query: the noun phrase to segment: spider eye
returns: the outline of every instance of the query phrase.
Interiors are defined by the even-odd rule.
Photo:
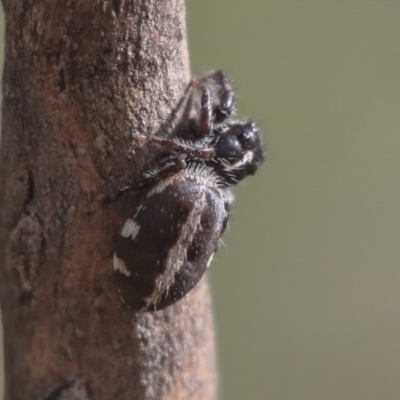
[[[237,136],[237,137],[239,141],[243,143],[247,143],[251,141],[254,137],[254,136],[253,132],[245,131],[241,133]]]
[[[258,129],[256,125],[253,123],[249,123],[245,125],[244,124],[242,132],[240,132],[237,136],[237,140],[240,142],[244,149],[248,150],[252,148],[255,144],[257,140]]]

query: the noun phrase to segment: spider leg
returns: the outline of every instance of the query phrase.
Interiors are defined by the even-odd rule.
[[[184,169],[187,165],[185,157],[181,157],[169,158],[161,168],[153,170],[150,170],[144,173],[139,181],[135,186],[135,189],[140,190],[146,189],[154,186],[165,179],[175,174]]]
[[[199,137],[205,137],[211,134],[213,127],[213,123],[221,123],[230,118],[234,111],[234,95],[228,79],[225,73],[221,70],[216,70],[197,79],[192,79],[189,86],[199,91],[200,93],[200,109],[197,127],[197,133]],[[193,93],[191,93],[188,99],[184,115],[187,119],[193,107]],[[212,93],[216,95],[216,99],[213,99]],[[208,86],[215,90],[211,92]]]
[[[141,144],[151,144],[159,146],[170,150],[178,154],[186,155],[194,158],[211,159],[215,156],[215,151],[213,148],[202,142],[197,142],[185,141],[178,139],[166,139],[161,137],[155,136],[150,136],[150,137],[138,134],[133,134],[133,138]]]
[[[212,130],[212,122],[213,124],[212,116],[213,118],[212,111],[213,111],[210,91],[201,80],[195,80],[195,79],[191,81],[191,86],[196,89],[200,91],[201,95],[200,106],[200,114],[198,126],[198,135],[201,137],[205,137],[210,135]]]
[[[186,167],[187,163],[184,157],[177,157],[168,160],[160,169],[150,170],[144,173],[139,180],[139,181],[128,185],[120,189],[115,193],[102,200],[105,205],[112,203],[122,196],[123,194],[132,190],[135,191],[140,191],[146,189],[155,185],[165,179],[177,173]]]
[[[180,120],[184,118],[188,113],[187,109],[192,108],[192,104],[193,100],[192,101],[191,91],[192,87],[190,82],[186,87],[183,94],[177,104],[171,112],[166,120],[159,128],[155,134],[160,135],[164,133],[169,134],[167,133],[173,132]],[[179,117],[179,111],[184,107],[181,117]],[[179,119],[177,123],[178,116]]]
[[[214,122],[219,123],[223,122],[227,119],[231,117],[234,111],[234,97],[232,89],[227,76],[222,70],[215,70],[198,79],[203,85],[210,80],[216,88],[217,102],[213,104],[212,115]]]
[[[234,96],[228,79],[225,73],[221,70],[215,70],[197,79],[192,79],[186,87],[182,96],[179,101],[166,120],[157,131],[157,135],[163,136],[163,133],[172,133],[178,126],[180,121],[190,121],[190,117],[191,113],[196,106],[200,108],[199,113],[200,115],[195,123],[196,131],[198,137],[203,138],[209,136],[212,131],[213,123],[221,123],[232,116],[234,109]],[[195,101],[193,90],[200,92],[200,105]],[[211,92],[208,85],[215,89]],[[214,99],[212,93],[216,93],[216,99]],[[183,107],[183,112],[179,112]]]

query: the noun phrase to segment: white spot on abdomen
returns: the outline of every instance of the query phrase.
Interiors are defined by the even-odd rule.
[[[117,271],[124,275],[129,277],[131,274],[126,265],[124,261],[118,257],[116,256],[118,255],[114,254],[113,261],[113,267],[114,271]]]
[[[137,235],[140,229],[140,225],[139,225],[132,219],[127,219],[121,231],[121,236],[126,238],[130,237],[133,241]]]

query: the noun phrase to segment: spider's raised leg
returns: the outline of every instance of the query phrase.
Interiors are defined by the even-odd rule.
[[[206,75],[202,79],[201,77],[201,81],[211,81],[216,87],[217,102],[214,101],[212,113],[214,122],[220,123],[231,117],[234,111],[234,97],[232,89],[230,83],[226,74],[221,70],[216,70]]]
[[[191,81],[190,86],[200,92],[200,96],[199,115],[196,124],[197,137],[205,137],[211,134],[214,122],[218,124],[223,122],[231,117],[234,111],[234,96],[228,79],[225,73],[221,70],[217,70]],[[184,115],[187,119],[193,107],[193,91],[188,99]]]
[[[192,81],[186,87],[180,99],[177,104],[171,112],[165,122],[160,126],[155,135],[167,135],[175,131],[181,120],[187,118],[188,112],[193,106],[193,101],[191,93],[192,91]]]
[[[187,125],[188,121],[194,125],[188,130],[193,129],[197,138],[203,138],[210,135],[213,127],[213,123],[221,123],[232,116],[234,109],[234,96],[228,79],[225,73],[221,70],[215,70],[199,78],[192,79],[185,89],[181,98],[166,120],[157,131],[156,136],[162,136],[175,132],[178,136],[185,137],[185,134],[181,135],[179,131],[183,132],[188,129]],[[200,92],[200,103],[195,97],[194,91]],[[194,109],[197,115],[194,120],[190,118]],[[183,122],[183,129],[178,127]]]
[[[200,113],[198,121],[198,136],[203,137],[209,136],[212,130],[213,117],[212,113],[213,107],[212,109],[212,104],[210,91],[201,80],[195,80],[195,79],[191,81],[192,87],[200,91],[201,96],[200,103]]]

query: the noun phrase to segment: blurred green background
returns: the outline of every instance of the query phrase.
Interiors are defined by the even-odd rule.
[[[249,178],[238,187],[229,230],[224,237],[225,242],[210,270],[213,289],[218,340],[222,400],[400,400],[400,178],[400,2],[385,0],[290,0],[239,1],[235,0],[187,0],[189,42],[192,68],[194,76],[215,68],[223,68],[233,77],[240,117],[250,117],[261,124],[269,160],[254,178]]]
[[[188,0],[188,28],[192,69],[194,75],[216,67],[225,68],[233,78],[238,100],[239,114],[261,122],[269,161],[253,179],[249,178],[235,190],[236,200],[229,230],[224,237],[225,247],[221,249],[210,271],[213,287],[220,360],[222,400],[278,400],[400,400],[400,24],[400,1],[343,1],[304,0],[234,1]]]

